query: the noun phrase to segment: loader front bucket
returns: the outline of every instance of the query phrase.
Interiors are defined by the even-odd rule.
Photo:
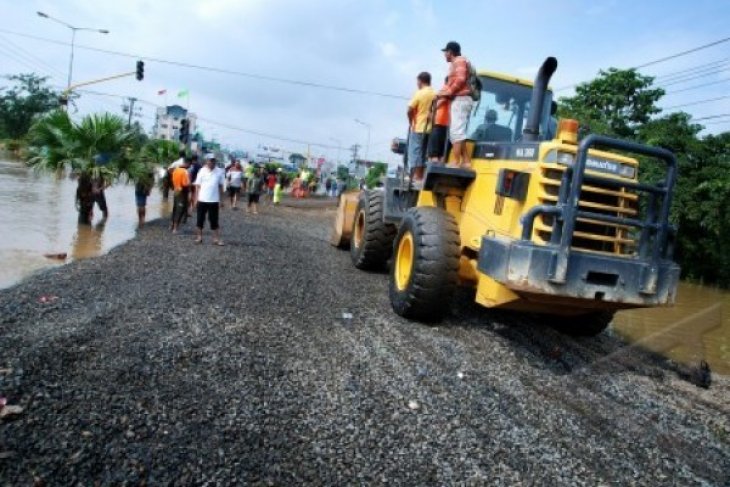
[[[343,193],[340,198],[330,242],[333,245],[340,248],[345,248],[349,247],[353,224],[360,194],[360,190],[351,190]]]

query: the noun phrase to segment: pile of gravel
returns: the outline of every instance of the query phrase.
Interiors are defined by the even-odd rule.
[[[609,333],[590,339],[571,339],[520,315],[485,310],[474,304],[467,292],[458,294],[453,313],[438,327],[403,321],[391,312],[387,296],[387,275],[356,271],[347,255],[326,243],[333,210],[266,209],[257,217],[225,209],[222,218],[226,247],[193,244],[191,231],[172,237],[161,220],[148,225],[131,241],[99,258],[76,262],[32,278],[0,294],[0,393],[24,411],[0,422],[0,484],[205,484],[299,485],[392,484],[402,485],[601,484],[727,485],[730,468],[730,383],[718,376],[708,391],[679,379],[673,364],[637,350],[622,354],[625,343]]]

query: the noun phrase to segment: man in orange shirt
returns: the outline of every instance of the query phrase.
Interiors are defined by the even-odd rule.
[[[436,103],[433,128],[428,139],[427,156],[430,162],[439,163],[443,162],[447,142],[450,113],[450,99],[443,97],[437,98]],[[443,90],[447,87],[448,78],[445,78]]]
[[[174,191],[172,222],[171,228],[173,233],[177,233],[180,223],[187,219],[188,201],[190,186],[190,181],[188,173],[189,159],[185,158],[180,166],[176,167],[172,172],[171,179],[172,187]]]
[[[468,83],[469,71],[469,62],[466,57],[462,56],[460,46],[457,42],[449,41],[443,50],[446,61],[450,63],[447,85],[439,93],[439,97],[451,99],[449,138],[453,146],[454,161],[456,165],[466,169],[471,169],[471,156],[466,149],[466,129],[469,117],[474,103]]]

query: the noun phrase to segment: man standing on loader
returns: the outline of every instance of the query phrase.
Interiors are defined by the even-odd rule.
[[[412,170],[412,181],[415,188],[420,189],[423,183],[425,161],[424,152],[427,137],[431,129],[429,125],[429,120],[430,110],[436,95],[435,91],[431,88],[431,75],[427,72],[421,72],[417,77],[417,85],[418,89],[413,96],[409,103],[407,114],[410,125],[410,133],[408,143],[408,162]]]
[[[437,95],[451,100],[450,123],[449,137],[453,147],[454,163],[465,169],[471,169],[471,156],[466,149],[466,127],[474,102],[468,82],[469,76],[469,62],[466,57],[462,56],[459,43],[450,40],[443,50],[445,58],[450,64],[447,84]]]

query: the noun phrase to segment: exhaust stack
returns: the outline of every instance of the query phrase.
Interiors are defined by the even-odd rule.
[[[530,111],[527,122],[523,131],[523,140],[528,141],[537,141],[539,137],[539,126],[545,98],[545,94],[550,80],[557,68],[558,63],[556,57],[548,57],[541,66],[536,76],[533,88],[530,106]]]

